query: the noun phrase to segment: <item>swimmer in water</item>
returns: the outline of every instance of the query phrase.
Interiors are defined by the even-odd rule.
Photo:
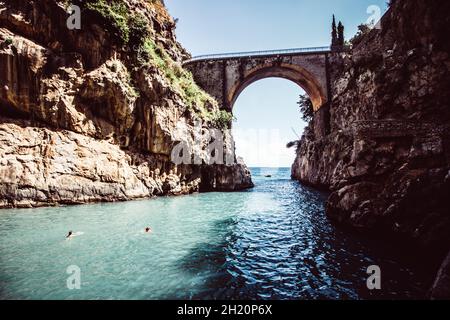
[[[151,233],[152,231],[153,230],[149,227],[146,227],[145,232],[147,233]]]
[[[66,239],[71,238],[73,236],[73,232],[71,231],[70,230],[66,238]]]

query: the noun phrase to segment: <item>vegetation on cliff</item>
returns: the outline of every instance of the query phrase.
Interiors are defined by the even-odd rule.
[[[300,94],[299,101],[296,103],[299,105],[300,111],[302,115],[302,119],[306,122],[310,123],[313,119],[314,115],[313,105],[311,100],[306,94],[302,94],[301,96]]]
[[[357,46],[364,38],[367,34],[369,34],[372,29],[366,24],[362,24],[358,26],[358,31],[355,35],[355,36],[350,39],[350,42],[352,46]]]
[[[159,70],[169,86],[179,95],[186,105],[193,117],[200,119],[220,129],[225,129],[229,127],[233,119],[232,114],[224,110],[220,110],[217,102],[196,84],[191,73],[183,68],[179,62],[175,61],[167,52],[163,46],[156,43],[153,31],[148,20],[143,14],[130,9],[126,2],[115,0],[110,1],[102,0],[86,0],[88,1],[78,3],[85,9],[101,16],[106,22],[106,26],[112,30],[135,58],[137,67],[141,68],[151,66]],[[159,0],[152,0],[147,4],[158,6],[165,5]]]
[[[8,157],[8,161],[0,163],[0,207],[28,207],[46,205],[125,200],[172,194],[186,194],[203,190],[215,190],[217,184],[209,186],[210,176],[217,176],[221,181],[221,190],[235,190],[252,186],[251,177],[243,164],[225,167],[190,164],[176,165],[171,160],[171,151],[180,142],[192,143],[195,120],[202,119],[204,128],[227,127],[231,122],[231,115],[219,109],[218,103],[196,85],[191,74],[182,68],[182,61],[189,56],[177,41],[174,32],[175,25],[161,1],[135,0],[70,0],[42,0],[32,2],[16,1],[0,2],[0,63],[4,68],[0,74],[1,88],[0,95],[0,157]],[[68,14],[66,9],[69,3],[81,7],[81,29],[67,29]],[[15,149],[24,146],[24,141],[32,142],[24,154]],[[199,154],[204,160],[208,155],[202,145]],[[20,158],[26,154],[28,160],[25,165]],[[20,78],[20,86],[15,85]]]
[[[191,73],[183,68],[171,58],[163,48],[159,46],[148,36],[138,50],[138,60],[141,65],[151,65],[162,71],[165,78],[170,85],[183,99],[190,111],[201,119],[211,123],[219,128],[227,128],[231,122],[233,118],[231,113],[218,109],[218,105],[216,101],[196,84]]]
[[[115,1],[95,0],[90,0],[85,3],[85,8],[94,11],[98,12],[101,16],[108,20],[119,32],[121,38],[126,44],[129,40],[130,36],[130,29],[135,23],[138,24],[144,20],[139,19],[137,15],[131,15],[125,3],[120,1]]]

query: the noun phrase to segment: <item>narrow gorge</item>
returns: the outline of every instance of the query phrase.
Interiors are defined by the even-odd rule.
[[[177,23],[162,0],[0,0],[0,210],[0,299],[265,299],[450,299],[450,40],[450,1],[392,0],[378,25],[352,43],[339,46],[217,54],[194,57],[176,40]],[[253,83],[267,78],[281,78],[294,82],[310,97],[312,120],[297,143],[293,168],[250,168],[237,155],[233,134],[235,116],[233,108],[240,94]],[[80,265],[89,279],[84,290],[74,292],[61,285],[67,265]],[[371,290],[367,278],[368,266],[383,266],[383,290]],[[218,148],[211,133],[219,131],[223,134]],[[408,250],[408,260],[398,257],[403,249]]]

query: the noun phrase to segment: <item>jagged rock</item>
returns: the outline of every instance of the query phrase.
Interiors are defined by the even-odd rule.
[[[0,191],[1,198],[7,201],[6,207],[22,207],[48,205],[58,203],[73,204],[97,201],[112,201],[148,197],[152,195],[139,178],[134,174],[127,155],[116,146],[81,135],[70,132],[56,132],[43,128],[23,127],[16,124],[9,123],[0,125],[0,140],[1,144],[0,153],[0,169],[2,180]]]
[[[202,183],[199,189],[206,192],[209,191],[236,191],[254,187],[253,183],[251,179],[251,174],[249,170],[241,160],[239,163],[232,165],[224,165],[204,166],[202,172]]]
[[[440,0],[427,4],[418,0],[396,0],[381,21],[381,29],[375,29],[358,45],[346,54],[330,54],[330,69],[332,100],[329,106],[329,124],[315,119],[310,130],[315,135],[305,134],[300,143],[292,170],[293,178],[315,186],[328,188],[331,192],[327,207],[327,213],[330,218],[345,225],[380,235],[393,235],[408,241],[420,252],[425,252],[436,259],[450,250],[450,185],[447,177],[450,167],[450,73],[448,68],[450,47],[447,36],[450,31],[448,20],[450,5],[448,1]],[[315,118],[327,118],[317,113]],[[330,131],[323,137],[318,133]]]
[[[291,171],[294,178],[312,185],[329,188],[332,192],[327,208],[328,215],[332,218],[355,227],[391,231],[414,238],[425,247],[433,245],[437,253],[448,250],[449,237],[441,231],[447,229],[450,234],[449,199],[450,193],[445,177],[450,167],[449,145],[450,111],[448,104],[449,98],[450,74],[446,66],[449,62],[449,47],[444,38],[450,26],[441,24],[450,10],[450,5],[444,1],[439,1],[430,6],[417,1],[398,1],[393,3],[388,13],[383,17],[381,30],[373,29],[371,35],[349,53],[332,55],[330,59],[332,63],[331,73],[333,98],[330,107],[330,133],[324,137],[305,135],[299,145],[298,155]],[[427,28],[418,29],[413,17],[419,21],[427,20]],[[314,126],[326,125],[319,121],[314,121]],[[311,132],[323,132],[322,127]]]
[[[173,148],[181,141],[193,142],[195,122],[200,116],[194,112],[174,79],[167,78],[167,70],[156,62],[141,62],[142,45],[135,40],[126,43],[110,20],[91,10],[82,11],[82,30],[69,30],[66,26],[67,14],[64,1],[49,0],[33,1],[0,1],[0,207],[21,207],[83,203],[95,201],[118,201],[162,195],[186,194],[199,191],[202,184],[218,185],[207,190],[237,190],[251,186],[251,178],[243,172],[247,169],[242,165],[229,166],[226,170],[218,166],[196,165],[175,165],[170,159]],[[161,1],[126,1],[122,2],[128,8],[130,18],[137,14],[148,26],[148,36],[172,61],[175,76],[182,76],[181,61],[189,56],[175,38],[175,24]],[[203,149],[206,145],[198,145],[197,150],[201,159],[207,160],[208,156]],[[218,107],[210,103],[206,112],[218,112]],[[209,174],[215,175],[217,183],[208,182]],[[205,121],[202,129],[211,129],[212,123]]]

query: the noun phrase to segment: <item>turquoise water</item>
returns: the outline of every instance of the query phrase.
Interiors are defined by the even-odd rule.
[[[411,265],[397,261],[396,255],[337,229],[327,221],[324,212],[326,195],[303,186],[289,179],[289,169],[252,169],[256,187],[252,190],[236,193],[214,193],[122,203],[25,210],[0,210],[0,299],[331,299],[418,298],[424,294],[425,287]],[[382,290],[375,293],[366,288],[366,268],[375,263],[383,269]],[[69,290],[65,282],[69,276],[66,271],[71,264],[80,267],[81,289]],[[64,239],[69,229],[84,234],[69,240]],[[149,225],[154,231],[149,235],[143,231]]]

